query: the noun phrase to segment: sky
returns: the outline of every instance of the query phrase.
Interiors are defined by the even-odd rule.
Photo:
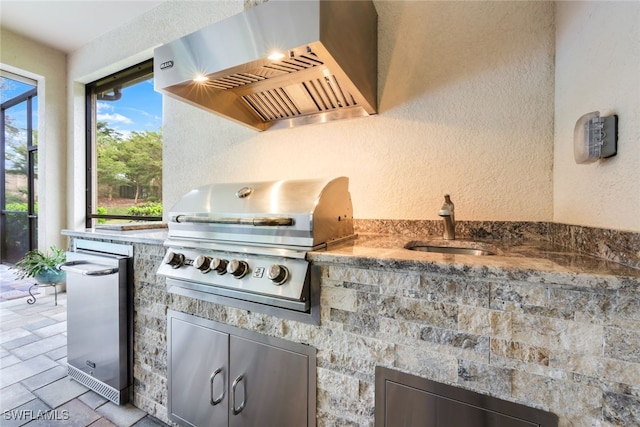
[[[153,79],[151,79],[126,88],[122,90],[122,98],[117,101],[109,101],[99,100],[97,103],[97,120],[107,123],[110,128],[119,132],[126,137],[131,131],[160,131],[162,123],[162,97],[160,93],[154,91]]]
[[[123,97],[117,101],[97,101],[97,120],[106,122],[109,127],[119,132],[125,137],[133,131],[160,131],[162,123],[162,95],[154,90],[153,79],[151,79],[123,89]],[[0,93],[0,103],[10,99],[32,88],[32,86],[12,80],[3,84]]]
[[[4,102],[17,96],[33,88],[35,86],[30,85],[11,79],[5,77],[1,77],[2,83],[0,86],[0,103],[4,103]]]
[[[12,146],[19,146],[26,147],[28,135],[26,131],[27,125],[27,102],[22,102],[5,110],[8,123],[20,131],[16,134],[9,132],[6,133],[7,143],[5,147],[7,151],[5,159],[5,167],[11,170],[14,166],[13,162],[9,159],[14,152]],[[33,89],[35,86],[2,76],[0,79],[0,103],[3,103],[27,92]],[[32,125],[37,128],[38,118],[37,114],[38,106],[38,100],[36,96],[32,101]],[[37,144],[37,139],[33,139],[32,143]]]

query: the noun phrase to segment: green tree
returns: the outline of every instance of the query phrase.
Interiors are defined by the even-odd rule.
[[[27,132],[25,128],[20,128],[15,125],[16,119],[9,114],[11,108],[6,111],[4,119],[5,145],[5,165],[7,173],[21,174],[26,175],[28,165]],[[15,82],[8,78],[0,78],[0,102],[8,101],[5,94],[16,88]],[[37,138],[37,131],[34,130],[33,139],[33,144],[36,144]]]
[[[104,122],[97,122],[97,141],[96,146],[99,193],[111,200],[116,189],[121,185],[130,185],[135,188],[134,203],[137,204],[143,187],[161,186],[162,168],[162,136],[160,132],[147,131],[133,132],[127,137],[112,129]]]
[[[14,178],[16,182],[24,182],[25,185],[21,185],[14,188],[6,188],[6,203],[11,203],[15,202],[20,203],[26,200],[28,189],[26,185],[26,181],[28,166],[28,153],[26,135],[26,129],[21,129],[14,125],[15,118],[5,114],[5,171],[7,179]]]
[[[24,137],[24,128],[22,131],[17,127],[13,125],[14,118],[5,115],[5,140],[6,146],[5,150],[6,168],[6,172],[27,175],[27,159],[28,153],[26,140]]]
[[[98,183],[99,187],[98,191],[107,196],[108,200],[112,200],[114,188],[127,182],[125,174],[126,170],[126,163],[124,160],[121,147],[124,142],[122,135],[116,131],[108,127],[107,123],[103,122],[97,122],[97,140],[96,147],[97,165]]]
[[[145,185],[152,186],[153,184],[160,185],[162,174],[162,137],[159,132],[149,131],[143,131],[141,132],[134,132],[120,146],[121,154],[126,160],[126,168],[125,175],[130,184],[135,187],[134,203],[137,203],[140,193],[141,187]]]

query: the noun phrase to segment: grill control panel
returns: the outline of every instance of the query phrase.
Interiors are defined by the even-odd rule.
[[[232,289],[236,291],[267,295],[273,297],[304,301],[306,297],[303,292],[309,266],[309,262],[303,259],[281,257],[275,256],[212,251],[187,248],[170,248],[166,253],[158,273],[167,277],[180,280],[185,280],[201,284]]]

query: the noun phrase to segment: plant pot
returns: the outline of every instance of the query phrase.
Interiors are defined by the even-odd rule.
[[[66,278],[66,275],[64,271],[55,269],[49,269],[43,271],[35,276],[35,280],[40,284],[52,284],[64,282]]]

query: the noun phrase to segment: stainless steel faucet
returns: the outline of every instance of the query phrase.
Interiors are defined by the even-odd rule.
[[[450,198],[449,193],[444,195],[445,200],[439,212],[439,216],[443,218],[444,223],[443,238],[445,240],[455,240],[455,222],[454,205]]]

